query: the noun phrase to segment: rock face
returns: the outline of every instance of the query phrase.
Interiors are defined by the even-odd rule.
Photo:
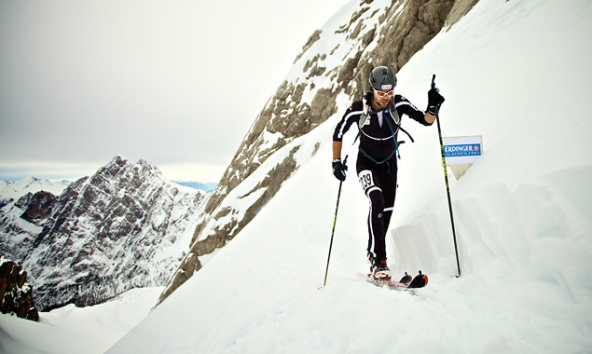
[[[21,217],[25,220],[38,225],[49,217],[58,199],[51,193],[44,191],[40,191],[33,194],[29,193],[18,200],[15,205],[24,209],[25,210]]]
[[[253,124],[205,208],[205,217],[196,229],[190,250],[161,297],[162,301],[202,267],[199,257],[222,247],[238,233],[275,194],[285,179],[291,176],[299,164],[293,157],[302,145],[298,140],[337,113],[336,98],[341,95],[351,98],[360,97],[368,90],[367,77],[374,66],[386,65],[397,71],[419,50],[446,26],[450,27],[469,11],[478,0],[441,0],[385,1],[361,0],[356,8],[342,18],[343,22],[336,26],[334,20],[313,33],[296,59],[292,71],[270,99]],[[248,212],[243,214],[239,208],[232,205],[229,200],[243,199],[254,194],[258,195],[246,207]],[[251,180],[256,171],[263,179],[258,186]],[[287,157],[273,161],[277,154]],[[291,152],[287,156],[286,147]]]
[[[0,206],[0,254],[4,255],[22,264],[27,255],[33,247],[33,243],[37,236],[42,230],[42,226],[47,217],[41,219],[40,214],[52,213],[46,209],[47,205],[43,200],[58,200],[55,196],[48,192],[40,191],[35,193],[29,192],[15,201],[13,198],[5,199],[2,206]],[[30,212],[27,217],[27,210],[44,210],[43,213]],[[36,205],[32,200],[42,200],[42,205]],[[38,193],[40,193],[45,196],[41,198],[33,198]],[[25,218],[30,217],[31,221]]]
[[[142,160],[135,164],[118,156],[92,176],[83,178],[69,185],[58,198],[47,192],[39,192],[33,195],[27,195],[0,208],[0,251],[16,260],[29,272],[30,280],[35,287],[35,303],[42,312],[71,303],[82,307],[99,303],[134,287],[155,286],[164,286],[184,256],[195,228],[210,194],[167,181],[158,169]]]
[[[12,261],[0,256],[0,313],[14,315],[21,318],[37,321],[39,320],[39,316],[33,300],[33,288],[26,282],[27,278],[27,273],[22,270],[22,268]]]

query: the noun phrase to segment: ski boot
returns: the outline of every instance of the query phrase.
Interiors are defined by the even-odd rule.
[[[373,278],[379,280],[391,280],[391,275],[389,267],[388,267],[386,258],[375,258],[370,254],[368,254],[368,258],[370,262],[371,266],[370,270]]]

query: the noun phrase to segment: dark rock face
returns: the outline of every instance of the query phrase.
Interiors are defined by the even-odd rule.
[[[397,72],[418,51],[446,26],[450,27],[469,11],[478,0],[436,0],[394,1],[385,6],[375,4],[373,0],[361,0],[349,19],[330,34],[334,38],[334,43],[323,42],[324,30],[318,30],[313,33],[294,62],[293,75],[283,82],[262,110],[244,139],[205,208],[205,217],[196,229],[190,250],[161,297],[162,301],[202,266],[199,257],[223,246],[237,234],[275,194],[285,179],[289,178],[299,166],[292,157],[300,146],[288,146],[317,127],[339,111],[335,101],[340,94],[360,98],[368,89],[368,75],[374,66],[387,65]],[[265,191],[252,205],[248,212],[238,218],[241,213],[225,202],[226,198],[241,189],[240,198],[249,194],[240,188],[255,171],[262,171],[278,188],[267,188],[266,181],[261,181],[259,188]],[[287,146],[291,149],[291,154],[281,162],[269,166],[266,161]],[[321,49],[315,46],[322,41]]]
[[[15,263],[5,258],[0,256],[0,313],[14,315],[21,318],[37,321],[39,320],[39,316],[33,300],[33,288],[26,282],[27,278],[27,273],[22,270],[22,268]]]
[[[37,235],[41,232],[43,223],[47,220],[48,216],[53,208],[57,199],[53,194],[44,191],[37,193],[28,193],[24,195],[17,200],[11,199],[6,200],[4,205],[0,206],[0,253],[21,264],[24,260],[29,252],[32,248]]]
[[[22,206],[25,210],[21,217],[22,218],[32,223],[37,224],[46,219],[50,216],[57,201],[57,197],[48,192],[42,191],[33,194],[29,193],[21,198],[16,203],[17,206]]]

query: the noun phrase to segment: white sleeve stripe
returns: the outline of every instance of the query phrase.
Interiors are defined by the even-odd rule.
[[[347,125],[347,121],[354,115],[359,115],[363,113],[363,111],[353,111],[348,114],[342,119],[343,124],[341,126],[339,132],[337,136],[340,139],[342,139],[344,134],[345,134],[344,130]]]
[[[422,111],[408,101],[400,101],[395,104],[395,108],[399,107],[404,105],[409,106],[416,110],[417,111]]]

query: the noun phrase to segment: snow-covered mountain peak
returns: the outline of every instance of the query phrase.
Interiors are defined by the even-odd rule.
[[[134,163],[120,155],[117,155],[107,164],[98,170],[90,179],[110,177],[117,178],[124,176],[122,175],[139,174],[149,177],[164,180],[164,176],[158,167],[149,163],[145,160],[141,159]]]
[[[37,192],[2,206],[0,250],[17,260],[30,274],[31,283],[35,288],[35,300],[38,307],[43,310],[70,303],[84,306],[94,304],[134,287],[164,285],[186,251],[209,194],[205,192],[181,186],[166,179],[158,168],[144,160],[133,163],[121,156],[116,156],[91,176],[82,178],[70,184],[57,198]],[[30,186],[39,183],[34,178],[21,184]]]

